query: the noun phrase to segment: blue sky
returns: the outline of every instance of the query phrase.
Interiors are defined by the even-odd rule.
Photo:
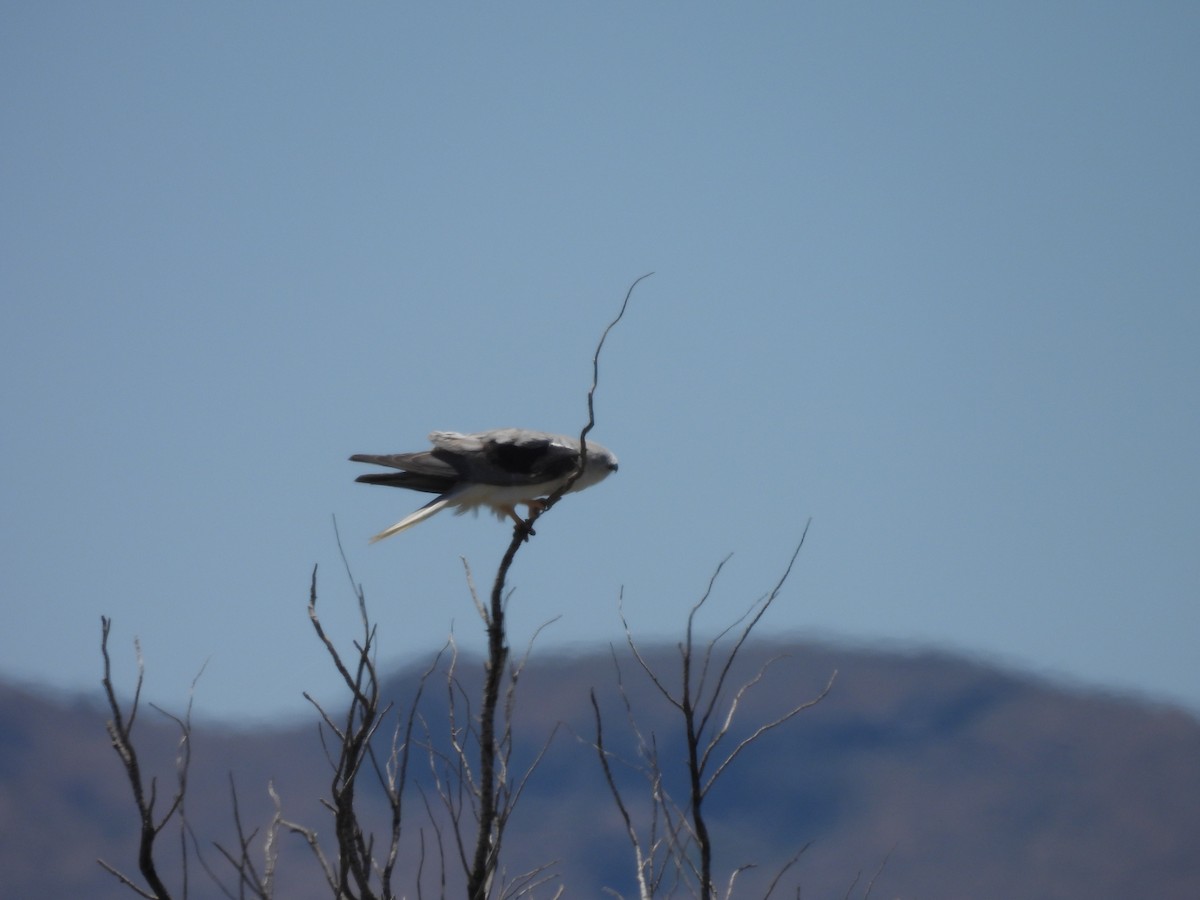
[[[809,543],[764,631],[904,647],[940,646],[1087,685],[1146,694],[1200,710],[1200,426],[1196,402],[1200,371],[1200,13],[1193,4],[559,4],[9,4],[0,33],[1,336],[2,675],[28,682],[95,692],[100,614],[111,615],[119,678],[132,678],[132,637],[143,643],[150,697],[177,709],[204,662],[196,702],[200,715],[260,718],[304,713],[303,690],[330,697],[337,688],[304,614],[311,566],[320,564],[321,613],[340,641],[355,635],[353,597],[336,550],[333,517],[376,620],[386,663],[428,658],[452,631],[467,650],[483,643],[459,557],[486,583],[509,535],[494,519],[442,516],[374,547],[366,539],[425,500],[355,483],[350,453],[420,449],[428,432],[514,425],[575,433],[584,425],[594,343],[634,278],[652,270],[604,351],[594,437],[620,455],[619,475],[557,507],[512,571],[511,639],[520,648],[542,622],[541,652],[601,646],[620,638],[617,595],[639,637],[673,639],[718,561],[732,553],[705,625],[724,625],[775,580],[810,517]]]

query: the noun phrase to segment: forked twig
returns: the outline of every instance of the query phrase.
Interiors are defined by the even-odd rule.
[[[152,900],[170,900],[171,895],[159,874],[154,853],[157,837],[182,806],[184,794],[182,789],[176,793],[165,813],[156,820],[157,780],[152,777],[147,788],[143,778],[140,761],[132,739],[132,733],[139,706],[144,677],[144,663],[139,642],[135,641],[137,675],[134,692],[127,716],[123,714],[112,680],[108,641],[112,619],[101,616],[102,629],[103,685],[111,716],[106,725],[112,744],[122,763],[131,787],[140,822],[138,868],[148,887],[149,892],[104,860],[97,860],[100,865],[140,896]],[[186,788],[186,768],[182,774]]]
[[[652,785],[652,804],[664,823],[665,851],[678,878],[686,879],[702,900],[715,900],[717,892],[713,877],[713,846],[703,803],[721,777],[742,753],[766,735],[822,701],[831,690],[836,671],[816,697],[800,702],[754,728],[727,750],[718,755],[746,695],[762,682],[778,657],[769,659],[727,698],[727,687],[736,662],[752,632],[779,595],[796,562],[808,531],[807,525],[783,572],[768,592],[700,649],[695,637],[696,617],[709,600],[728,557],[717,566],[700,598],[689,610],[683,639],[679,644],[680,684],[673,688],[641,651],[623,612],[623,590],[619,611],[630,653],[659,695],[681,716],[686,756],[685,769],[688,787],[685,808],[681,808],[662,787],[663,774],[654,745],[653,731],[647,737],[635,721],[617,664],[618,685],[642,761],[638,767]],[[647,888],[656,889],[659,881],[648,882],[645,872],[655,872],[653,857],[661,845],[643,840],[634,825],[610,764],[612,754],[605,745],[599,706],[593,693],[592,702],[596,731],[594,746],[600,758],[602,771],[632,843],[640,896],[647,897]],[[768,896],[803,852],[803,847],[776,873],[768,888]],[[730,898],[739,875],[753,865],[749,863],[732,870],[723,891]],[[717,656],[717,645],[736,631],[732,643]]]

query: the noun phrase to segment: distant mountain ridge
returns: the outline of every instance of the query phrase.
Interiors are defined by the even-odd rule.
[[[1177,709],[1060,686],[941,653],[904,654],[809,643],[749,645],[735,678],[745,680],[770,657],[780,656],[737,711],[739,734],[820,691],[836,669],[833,691],[819,704],[752,746],[729,770],[709,802],[722,883],[737,865],[757,863],[739,877],[735,896],[757,897],[778,867],[809,843],[775,896],[859,897],[874,876],[873,898],[1200,898],[1200,720]],[[0,898],[119,898],[135,896],[95,864],[98,856],[135,875],[136,820],[127,782],[107,738],[99,698],[63,698],[9,685],[0,690]],[[538,753],[557,722],[562,724],[521,799],[506,839],[506,869],[515,873],[553,860],[566,897],[635,896],[630,848],[590,743],[594,732],[587,692],[596,689],[610,750],[633,753],[609,651],[572,655],[534,654],[517,689],[514,766],[521,768]],[[233,842],[229,778],[232,773],[246,827],[260,827],[272,813],[265,786],[274,783],[288,816],[331,834],[332,822],[316,801],[328,791],[329,769],[313,725],[252,731],[203,725],[194,733],[189,815],[213,868],[222,869],[208,841]],[[678,784],[682,745],[677,723],[628,654],[619,654],[623,682],[640,726],[655,733],[669,788]],[[135,736],[144,761],[158,774],[160,796],[171,791],[178,733],[167,719],[144,707]],[[327,897],[318,871],[296,838],[289,839],[275,896],[283,900]],[[656,646],[646,657],[667,682],[678,682],[678,651]],[[389,678],[386,691],[402,708],[412,696],[420,666]],[[415,790],[406,809],[406,852],[415,854],[424,815]],[[433,682],[421,708],[433,730],[446,710],[446,685]],[[222,896],[193,863],[191,897]],[[470,698],[481,664],[461,658],[457,669]],[[642,787],[626,772],[621,787],[635,800]],[[165,856],[177,852],[174,836],[162,843]],[[407,896],[416,896],[409,877],[400,879]],[[429,770],[421,757],[412,770]]]

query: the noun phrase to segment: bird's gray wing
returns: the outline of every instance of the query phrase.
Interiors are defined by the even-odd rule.
[[[567,475],[574,469],[579,457],[578,444],[570,438],[544,432],[508,428],[468,435],[449,432],[435,432],[429,436],[435,447],[431,454],[454,468],[464,480],[476,483],[510,486],[547,484]]]

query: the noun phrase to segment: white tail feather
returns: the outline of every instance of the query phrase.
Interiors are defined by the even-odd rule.
[[[449,495],[444,495],[432,501],[390,527],[370,538],[369,543],[375,543],[406,529],[432,516],[442,510],[449,502]]]

